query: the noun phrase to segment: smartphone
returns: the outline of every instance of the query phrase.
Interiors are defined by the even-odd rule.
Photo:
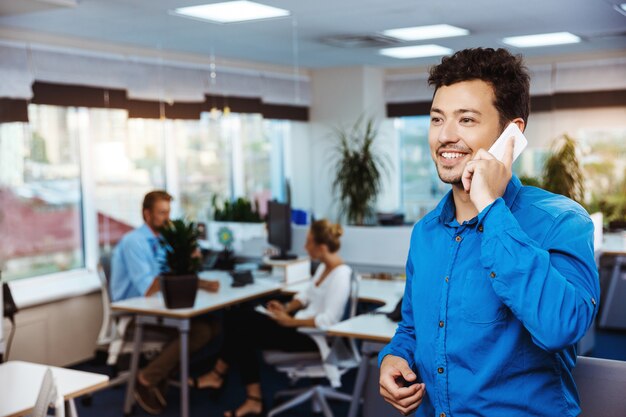
[[[521,131],[515,123],[510,123],[490,148],[488,152],[490,153],[500,161],[502,161],[505,151],[507,142],[510,137],[514,137],[515,142],[514,147],[513,161],[515,161],[529,143]]]

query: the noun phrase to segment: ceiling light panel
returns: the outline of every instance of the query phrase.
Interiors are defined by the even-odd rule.
[[[174,14],[192,18],[204,20],[217,23],[231,23],[290,16],[290,11],[261,4],[245,0],[240,1],[232,1],[178,8],[173,11]]]
[[[428,44],[426,45],[420,45],[401,47],[387,48],[379,50],[379,54],[391,57],[401,59],[421,58],[424,57],[450,55],[453,51],[449,48],[448,48],[433,44]]]
[[[550,33],[525,36],[507,37],[502,40],[505,44],[521,48],[525,48],[547,46],[559,45],[577,43],[581,42],[581,39],[577,36],[568,32],[558,32],[554,33]]]
[[[438,24],[440,25],[435,25],[411,27],[392,29],[381,32],[386,36],[387,36],[407,41],[413,41],[429,39],[442,38],[460,36],[465,36],[469,34],[469,30],[445,24]]]

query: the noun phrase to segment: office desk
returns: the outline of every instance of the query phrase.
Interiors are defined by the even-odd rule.
[[[359,280],[359,288],[358,292],[360,301],[376,303],[382,305],[375,311],[385,312],[389,312],[393,310],[396,304],[404,294],[405,280],[391,280],[369,279],[363,279]],[[294,294],[306,288],[308,284],[308,280],[286,286],[282,290],[283,293]]]
[[[188,334],[190,326],[190,320],[194,317],[279,291],[281,287],[281,283],[270,277],[256,277],[253,284],[235,288],[231,286],[232,279],[228,273],[220,271],[218,272],[204,272],[200,274],[200,279],[215,280],[220,280],[220,288],[218,292],[214,293],[199,290],[193,307],[181,309],[166,309],[161,293],[148,297],[139,297],[116,302],[111,305],[112,310],[135,314],[135,321],[136,325],[130,375],[128,383],[124,408],[125,414],[130,414],[133,403],[133,393],[137,372],[143,334],[143,324],[157,324],[177,328],[180,334],[180,351],[181,417],[189,417],[188,359]]]
[[[389,342],[395,333],[398,324],[392,321],[384,314],[376,314],[392,311],[404,292],[404,281],[392,281],[369,279],[363,279],[359,288],[359,299],[365,299],[370,302],[385,303],[373,313],[359,315],[336,324],[327,331],[330,335],[360,339],[364,341],[361,348],[362,359],[358,370],[348,417],[356,417],[367,379],[370,360],[382,349],[383,345]]]
[[[24,416],[31,413],[36,402],[45,371],[49,366],[21,361],[10,361],[0,365],[0,417],[11,417]],[[58,388],[65,401],[70,403],[75,398],[85,394],[93,392],[108,385],[109,376],[104,375],[56,367],[50,367],[57,382]]]

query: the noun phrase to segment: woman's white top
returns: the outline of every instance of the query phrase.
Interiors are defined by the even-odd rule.
[[[350,283],[352,271],[350,267],[344,264],[335,267],[328,275],[318,287],[316,285],[325,270],[325,264],[320,264],[316,271],[307,288],[295,295],[294,298],[300,301],[304,307],[295,314],[295,318],[300,319],[314,318],[316,327],[324,329],[328,328],[342,320],[350,294]]]

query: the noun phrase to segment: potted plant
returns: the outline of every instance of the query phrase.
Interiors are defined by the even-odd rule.
[[[252,202],[244,197],[240,197],[233,201],[225,201],[220,208],[217,199],[217,195],[214,195],[212,199],[213,216],[215,221],[230,222],[248,222],[259,223],[263,221],[260,216],[256,200],[253,207]]]
[[[338,140],[335,150],[334,162],[336,167],[335,178],[332,185],[333,191],[339,193],[339,202],[341,207],[340,215],[345,215],[349,224],[363,225],[374,212],[374,203],[381,188],[382,172],[387,171],[387,167],[381,155],[375,152],[374,143],[378,133],[374,120],[370,118],[366,120],[363,128],[363,117],[360,117],[351,129],[335,129],[335,133]]]
[[[577,142],[572,138],[565,134],[553,141],[553,151],[544,164],[543,179],[542,187],[551,192],[563,195],[581,204],[584,198],[584,176],[578,159],[577,150]]]
[[[198,255],[199,249],[197,240],[199,233],[194,222],[186,223],[182,218],[171,221],[159,230],[162,238],[162,244],[166,250],[166,264],[168,271],[162,274],[160,280],[162,294],[167,308],[186,308],[194,305],[198,287],[198,278],[197,274],[201,266],[201,260]]]

